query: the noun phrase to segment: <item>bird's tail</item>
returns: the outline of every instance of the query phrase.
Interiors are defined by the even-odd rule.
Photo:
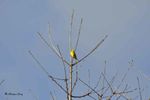
[[[77,59],[75,59],[76,63],[78,63],[80,61]]]

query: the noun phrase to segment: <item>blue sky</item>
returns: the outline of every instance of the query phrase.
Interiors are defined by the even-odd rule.
[[[109,34],[107,39],[96,52],[82,63],[81,64],[81,78],[88,73],[88,69],[91,70],[91,77],[95,78],[103,68],[105,59],[108,61],[108,72],[111,75],[118,71],[120,72],[120,76],[129,66],[127,61],[134,60],[134,68],[129,72],[128,79],[129,83],[133,86],[137,84],[136,79],[137,75],[141,78],[143,86],[145,89],[144,93],[144,97],[147,98],[147,96],[150,91],[150,81],[146,79],[143,75],[139,74],[139,70],[144,74],[150,78],[149,70],[150,62],[149,63],[150,55],[150,47],[149,45],[150,41],[149,36],[150,38],[150,10],[150,0],[126,0],[122,1],[118,0],[73,0],[75,1],[67,0],[0,0],[0,68],[0,80],[5,80],[4,84],[0,85],[0,99],[3,100],[22,100],[33,100],[33,97],[29,91],[30,88],[33,92],[40,100],[44,99],[47,100],[50,98],[49,93],[50,91],[55,92],[58,100],[63,96],[59,90],[47,77],[33,60],[27,51],[31,50],[51,74],[59,77],[63,74],[62,71],[62,66],[60,62],[54,54],[46,46],[40,39],[37,34],[37,32],[41,32],[46,38],[48,31],[48,23],[50,23],[53,35],[55,42],[59,44],[61,49],[66,52],[63,53],[68,59],[68,34],[70,21],[70,17],[73,9],[75,9],[75,16],[74,23],[73,34],[76,34],[79,24],[80,19],[82,16],[84,20],[82,30],[79,47],[77,51],[79,57],[85,54],[106,34]],[[5,92],[20,92],[24,94],[24,97],[8,96],[3,95]]]

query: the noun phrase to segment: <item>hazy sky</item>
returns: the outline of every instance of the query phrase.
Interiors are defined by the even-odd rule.
[[[149,63],[150,55],[150,45],[149,47],[150,39],[150,10],[150,0],[73,0],[5,0],[0,0],[0,81],[4,79],[5,81],[0,87],[0,100],[22,100],[33,100],[34,98],[31,94],[37,95],[38,100],[50,100],[50,91],[55,92],[58,100],[62,98],[61,92],[53,82],[48,80],[47,76],[43,72],[33,60],[28,53],[30,49],[41,62],[49,72],[51,75],[55,75],[59,77],[63,74],[62,71],[62,66],[60,62],[54,54],[47,47],[40,39],[36,32],[41,32],[46,38],[48,35],[48,23],[50,23],[54,39],[56,43],[60,45],[60,47],[63,51],[66,58],[69,59],[68,48],[68,34],[70,26],[70,18],[73,8],[75,11],[73,33],[75,37],[79,26],[81,16],[84,20],[79,43],[79,48],[77,49],[77,53],[80,57],[85,54],[101,39],[102,39],[106,33],[109,36],[106,40],[96,52],[82,63],[81,62],[80,76],[87,75],[88,69],[91,70],[91,77],[95,77],[100,73],[103,68],[105,59],[108,62],[107,67],[109,75],[114,75],[118,70],[120,75],[126,71],[129,66],[128,61],[134,59],[134,67],[128,75],[128,81],[131,86],[137,85],[136,77],[139,76],[142,81],[143,88],[145,88],[144,92],[144,98],[147,99],[147,96],[150,91],[150,80],[147,80],[143,75],[143,74],[150,78],[150,61]],[[14,93],[19,92],[24,94],[24,96],[5,96],[4,93],[6,92],[12,92]],[[139,72],[139,69],[143,73],[142,76]],[[31,89],[32,93],[28,91]]]

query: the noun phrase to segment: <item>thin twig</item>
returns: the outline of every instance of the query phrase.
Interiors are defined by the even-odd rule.
[[[60,50],[59,46],[57,46],[59,53],[61,57],[62,62],[64,67],[64,72],[65,76],[63,77],[65,77],[65,81],[67,94],[67,100],[69,100],[69,95],[68,97],[69,92],[69,88],[67,79],[67,75],[66,68],[65,64],[63,60],[63,56]]]
[[[5,80],[2,80],[0,83],[1,86],[3,84]]]
[[[73,63],[72,66],[76,65],[77,64],[86,58],[96,50],[104,41],[108,36],[107,35],[94,47],[96,48],[94,48],[82,58],[77,62]]]
[[[87,93],[79,96],[72,96],[72,98],[82,98],[88,96],[93,92],[91,91]]]
[[[99,96],[102,96],[96,91],[94,91],[96,90],[91,87],[86,83],[79,78],[79,82],[80,81],[89,88],[95,93]]]
[[[69,38],[69,52],[71,50],[72,46],[72,31],[73,25],[74,13],[74,9],[73,9],[71,17],[70,27]]]
[[[102,94],[105,86],[105,80],[103,76],[102,87]],[[104,74],[106,77],[106,59],[104,63],[105,64],[104,67]]]
[[[91,82],[90,76],[91,78],[90,71],[88,68],[88,79],[89,79],[88,83],[90,87],[90,80]]]
[[[101,79],[101,74],[94,88],[95,90],[97,88],[99,84]]]
[[[75,51],[76,51],[78,46],[80,35],[82,26],[83,20],[83,18],[81,18],[80,25],[79,27],[77,39],[75,47]]]
[[[67,79],[63,78],[65,79],[62,78],[52,77],[56,80],[65,81],[69,80]]]
[[[142,96],[140,84],[139,78],[137,77],[138,84],[138,88],[140,97],[140,100],[142,100]]]
[[[52,33],[50,29],[50,23],[49,25],[48,34],[49,36],[50,44],[47,42],[51,47],[52,50],[52,47],[54,51],[59,55],[58,51],[57,51],[56,47],[53,42],[54,41],[52,37]],[[40,38],[42,36],[41,34]],[[46,40],[45,39],[45,41],[46,41]]]
[[[147,80],[150,81],[150,77],[144,73],[138,68],[134,66],[133,68],[143,77]]]
[[[127,90],[128,85],[126,85],[123,91],[119,92],[116,91],[114,95],[119,95],[118,98],[115,99],[117,100],[124,95],[130,93],[130,92],[134,92],[134,91],[138,89],[136,88],[131,90]]]
[[[56,46],[53,46],[53,42],[52,33],[50,29],[50,24],[48,22],[48,27],[49,25],[48,29],[48,33],[50,44],[53,48]]]
[[[66,93],[68,92],[52,77],[54,76],[49,75],[49,78],[58,86]],[[91,93],[91,91],[87,93],[82,95],[77,96],[73,95],[67,94],[71,96],[71,98],[82,98],[90,95]]]
[[[52,100],[55,100],[53,95],[51,91],[50,93],[50,97],[51,95]]]
[[[131,92],[135,92],[131,90],[131,91],[122,92],[118,93],[115,94],[120,96],[119,97],[115,99],[118,100],[119,100],[120,97],[122,97],[126,99],[127,100],[136,100],[134,99],[128,99],[130,98],[125,95],[126,94],[127,94]]]
[[[120,94],[118,95],[122,94],[126,94],[131,92],[135,92],[133,91],[137,90],[136,87],[135,89],[127,91],[117,92],[114,94],[116,95]]]
[[[44,67],[36,58],[32,53],[31,51],[28,51],[29,53],[39,66],[45,73],[46,75],[52,79],[52,81],[54,81],[62,90],[68,94],[66,90],[55,80],[56,78],[55,78],[50,75],[49,74]],[[57,78],[57,79],[58,79],[59,78]]]
[[[49,75],[48,71],[46,71],[46,69],[44,67],[33,54],[30,50],[28,52],[31,56],[36,62],[39,66],[45,73],[47,75]]]
[[[68,94],[66,90],[52,77],[54,76],[49,75],[49,78],[58,86],[66,93]]]
[[[128,86],[127,83],[123,91],[124,92],[127,88]],[[116,100],[120,100],[118,99],[120,98],[122,94],[116,98]],[[118,91],[118,89],[115,90]]]
[[[140,69],[134,66],[133,60],[130,61],[129,63],[131,66],[132,67],[137,70],[136,70],[140,75],[143,76],[145,79],[150,80],[150,77],[144,73]],[[134,67],[133,66],[134,66]]]
[[[122,79],[121,78],[121,83],[117,86],[117,90],[120,88],[124,81],[128,73],[132,67],[129,67],[127,71],[124,75]]]
[[[97,99],[90,95],[88,96],[94,100],[98,100]]]
[[[76,76],[73,86],[72,91],[73,91],[77,84],[78,80],[78,66],[76,66]]]
[[[110,88],[111,93],[114,94],[115,92],[112,87],[112,85],[118,73],[116,73],[112,78],[110,82],[108,82],[107,78],[106,80],[106,75],[104,78],[106,82],[108,85],[108,86],[102,94],[104,95],[109,89]],[[108,97],[111,98],[113,96]],[[104,76],[103,72],[102,75]]]
[[[58,51],[54,48],[52,48],[54,47],[50,45],[42,35],[41,33],[37,32],[40,37],[49,48],[61,59],[61,57]],[[66,64],[70,65],[64,58],[63,60]]]
[[[103,73],[102,74],[103,76],[110,89],[112,93],[114,92],[112,87],[110,83],[108,81]]]

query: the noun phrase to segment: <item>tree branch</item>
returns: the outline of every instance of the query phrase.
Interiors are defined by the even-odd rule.
[[[72,66],[73,66],[79,63],[86,58],[96,50],[104,41],[108,36],[107,35],[94,47],[96,48],[94,48],[82,58],[77,62],[73,63]]]

